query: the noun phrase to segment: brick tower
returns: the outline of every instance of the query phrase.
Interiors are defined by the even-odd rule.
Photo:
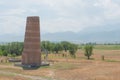
[[[22,65],[26,65],[27,66],[31,65],[40,66],[41,64],[41,57],[40,42],[40,30],[39,17],[37,16],[29,16],[31,17],[27,17],[26,25],[26,29],[24,41],[24,47],[22,55]]]

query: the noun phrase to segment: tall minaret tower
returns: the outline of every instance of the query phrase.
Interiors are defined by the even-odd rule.
[[[39,18],[38,16],[29,16],[31,17],[27,17],[26,26],[25,36],[24,41],[24,47],[22,55],[22,65],[33,65],[40,66],[41,64],[41,56],[40,41],[40,25],[39,21],[40,23]]]

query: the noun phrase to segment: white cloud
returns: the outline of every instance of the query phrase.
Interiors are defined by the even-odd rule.
[[[16,8],[18,9],[9,9],[6,11],[7,10],[3,10],[0,14],[0,15],[4,15],[3,16],[5,15],[8,16],[18,16],[23,15],[26,11],[22,9]]]
[[[46,20],[41,23],[41,27],[43,32],[51,32],[51,33],[63,31],[69,31],[78,32],[85,28],[89,27],[87,26],[92,27],[100,25],[101,22],[102,24],[102,21],[100,17],[95,17],[91,18],[85,17],[81,19],[67,19],[63,17],[61,18],[49,20]]]
[[[43,21],[46,23],[42,23],[41,27],[42,26],[43,27],[42,30],[48,32],[54,32],[67,31],[74,31],[75,32],[80,30],[81,29],[79,25],[81,24],[77,22],[79,21],[67,19],[61,18],[57,18],[59,19],[56,19],[48,21]],[[76,29],[76,31],[73,30]]]
[[[1,27],[0,26],[1,30],[0,28],[0,34],[19,34],[24,33],[24,32],[23,28],[26,27],[22,25],[25,25],[25,21],[21,18],[12,16],[6,16],[8,17],[4,17],[0,18],[0,21],[4,21],[0,23]]]
[[[111,19],[120,18],[120,4],[114,2],[114,0],[107,0],[101,1],[103,0],[98,0],[98,2],[94,5],[102,8],[103,8],[104,17],[108,19]]]
[[[3,30],[0,30],[0,33],[19,33],[19,31],[24,31],[26,16],[37,15],[41,17],[41,28],[42,32],[53,32],[68,31],[72,31],[77,32],[84,29],[84,28],[88,28],[94,26],[98,26],[104,24],[109,23],[109,19],[111,21],[120,20],[120,3],[116,2],[113,0],[74,0],[23,0],[15,1],[17,0],[12,0],[9,2],[6,0],[2,1],[0,1],[1,6],[2,5],[0,9],[1,11],[0,16],[1,14],[0,23],[0,28]],[[10,29],[9,31],[8,29],[8,25]]]

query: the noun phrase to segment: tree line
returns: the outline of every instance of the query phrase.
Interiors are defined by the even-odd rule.
[[[72,43],[65,41],[64,41],[57,43],[52,42],[48,41],[42,41],[41,48],[42,50],[46,50],[50,52],[49,53],[51,52],[55,54],[57,54],[62,51],[66,51],[65,52],[69,51],[70,55],[75,58],[76,57],[75,54],[78,49],[79,48],[77,44]]]
[[[57,43],[48,41],[42,41],[41,44],[41,50],[46,50],[50,52],[56,53],[56,54],[60,51],[64,51],[62,50],[67,51],[69,50],[71,55],[75,55],[74,54],[78,48],[78,46],[79,45],[75,44],[65,41]],[[22,54],[23,48],[23,42],[10,42],[12,43],[8,43],[0,44],[0,55],[3,56],[16,56],[14,55],[18,56]]]
[[[17,56],[21,55],[21,54],[23,50],[23,42],[10,42],[12,43],[8,43],[0,44],[0,56]]]
[[[60,54],[62,50],[63,51],[67,52],[72,56],[70,57],[76,58],[76,52],[79,48],[80,49],[79,45],[74,43],[71,43],[67,41],[57,42],[43,41],[42,40],[40,47],[41,45],[41,51],[46,51],[44,50],[48,51],[48,53]],[[8,43],[0,44],[0,56],[20,56],[22,54],[23,48],[23,44],[24,46],[23,42],[10,42],[12,43]],[[85,47],[84,45],[85,52],[85,56],[89,57],[87,58],[89,59],[92,54],[92,49],[93,49],[92,45],[88,45],[88,43]]]

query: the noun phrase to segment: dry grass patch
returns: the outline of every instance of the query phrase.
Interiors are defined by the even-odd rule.
[[[17,76],[16,76],[9,74],[0,74],[0,80],[31,80],[23,77]]]
[[[52,65],[47,67],[40,67],[39,69],[35,70],[24,70],[20,67],[16,67],[12,65],[14,64],[0,64],[0,70],[5,71],[13,72],[27,75],[34,76],[44,77],[52,80],[54,77],[57,80],[120,80],[120,61],[120,50],[101,50],[95,49],[93,53],[94,53],[94,55],[90,57],[94,59],[92,60],[87,60],[83,53],[85,52],[83,50],[79,50],[76,55],[77,57],[78,58],[74,59],[69,56],[68,57],[68,58],[61,57],[61,55],[56,55],[50,54],[50,57],[47,58],[52,61],[53,61]],[[17,78],[13,76],[8,76],[10,80],[14,80],[14,78],[18,79]],[[101,57],[103,54],[105,57],[105,61],[103,61],[102,62]],[[2,76],[0,76],[0,78],[4,78],[3,80],[8,77]],[[22,80],[22,77],[21,79]],[[24,80],[24,77],[23,79]]]

